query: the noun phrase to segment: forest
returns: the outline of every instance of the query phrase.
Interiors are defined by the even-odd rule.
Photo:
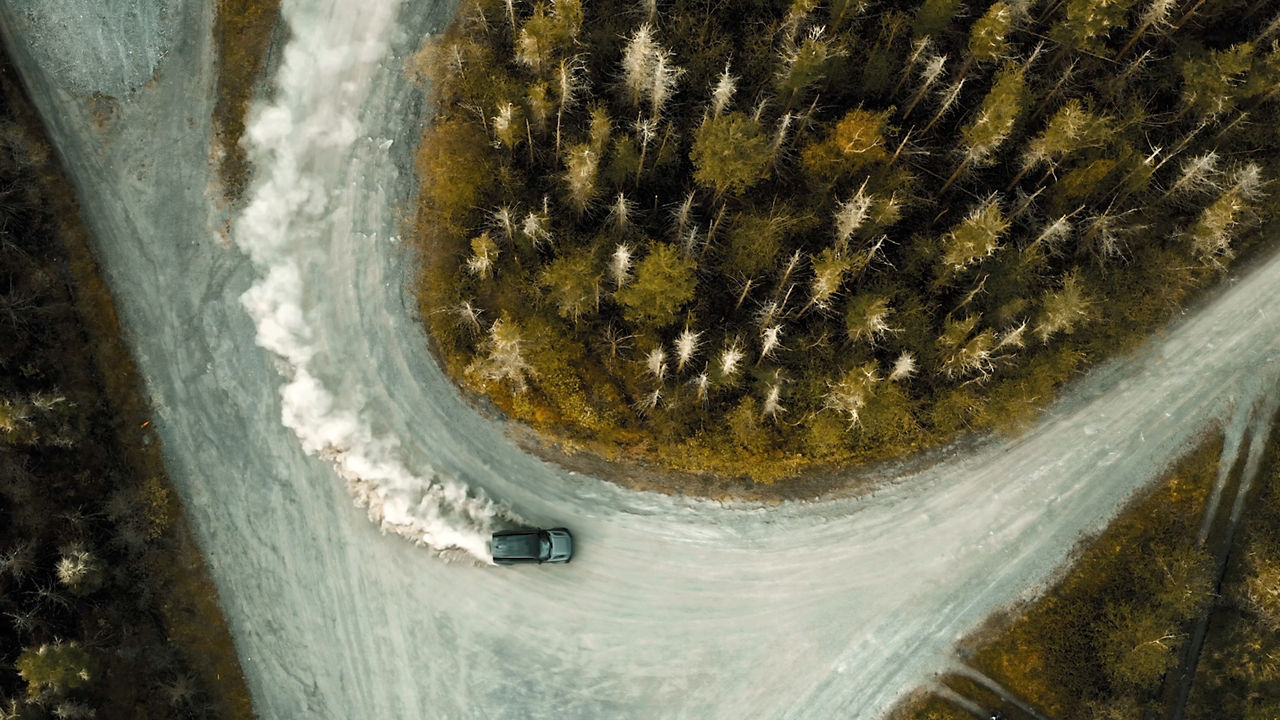
[[[416,152],[421,185],[413,232],[421,266],[415,292],[437,356],[457,382],[548,436],[611,458],[637,458],[671,469],[772,481],[804,470],[901,455],[971,432],[1017,428],[1034,417],[1073,374],[1138,342],[1243,258],[1268,247],[1262,229],[1275,217],[1280,73],[1280,16],[1274,3],[1251,0],[999,0],[993,3],[778,0],[594,0],[467,0],[447,32],[427,43],[412,65],[430,86],[432,115]]]
[[[1202,529],[1221,462],[1222,436],[1211,437],[1175,465],[1151,490],[1131,503],[1103,533],[1080,543],[1069,569],[1037,598],[989,621],[986,627],[960,643],[959,661],[997,683],[1002,694],[962,673],[952,673],[902,704],[892,716],[893,720],[964,720],[973,716],[963,704],[966,700],[986,709],[1001,709],[1009,720],[1034,717],[1007,698],[1015,698],[1045,716],[1065,720],[1133,720],[1149,718],[1272,720],[1280,715],[1280,434],[1273,423],[1259,474],[1246,489],[1247,499],[1237,532],[1228,531],[1233,484],[1242,478],[1244,452],[1234,463],[1207,533]],[[1205,623],[1203,646],[1194,646],[1199,622]],[[1225,558],[1215,559],[1215,550],[1226,550]]]
[[[39,123],[10,70],[0,64],[0,339],[0,606],[0,720],[33,720],[91,718],[252,718],[253,711],[217,596],[160,457],[160,448],[129,352],[124,346],[111,297],[100,276],[69,185],[51,148],[39,136]]]

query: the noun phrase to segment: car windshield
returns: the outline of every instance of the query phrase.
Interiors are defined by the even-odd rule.
[[[550,536],[544,532],[539,534],[540,557],[544,559],[550,557],[551,553],[551,541]]]

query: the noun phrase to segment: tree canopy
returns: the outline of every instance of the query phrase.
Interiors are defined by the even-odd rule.
[[[1153,328],[1231,265],[1267,243],[1259,228],[1276,214],[1280,132],[1262,120],[1277,111],[1280,50],[1273,27],[1243,1],[1213,0],[1173,9],[1166,0],[1067,0],[1038,7],[1002,0],[967,6],[957,0],[921,0],[874,5],[858,0],[733,0],[712,15],[688,0],[638,7],[616,0],[578,4],[471,0],[431,51],[433,115],[418,153],[423,186],[415,226],[422,269],[416,286],[424,317],[449,372],[517,418],[611,456],[641,455],[671,468],[774,479],[808,467],[903,454],[969,430],[1014,425],[1041,407],[1071,375]]]

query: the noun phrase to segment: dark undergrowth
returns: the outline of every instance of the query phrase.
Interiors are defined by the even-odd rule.
[[[1219,441],[1208,443],[1179,464],[1151,494],[1138,500],[1098,537],[1083,544],[1077,560],[1058,582],[1032,604],[992,619],[986,628],[961,645],[964,660],[1026,703],[1056,720],[1152,720],[1173,717],[1183,677],[1179,664],[1199,618],[1209,616],[1207,637],[1198,655],[1186,649],[1197,660],[1183,717],[1189,720],[1224,718],[1271,720],[1280,716],[1280,434],[1273,426],[1259,472],[1247,497],[1239,531],[1231,539],[1225,535],[1236,483],[1243,469],[1243,458],[1234,467],[1205,548],[1195,544],[1208,493],[1218,472]],[[952,699],[926,689],[904,702],[892,716],[897,720],[947,720],[971,716]],[[1002,709],[1011,720],[1022,717],[1016,708],[944,677],[943,681],[986,710]],[[1230,539],[1224,575],[1216,578],[1211,550]]]
[[[1083,542],[1067,573],[1028,606],[995,617],[973,637],[961,644],[964,661],[1034,708],[1057,720],[1138,720],[1160,709],[1161,680],[1177,661],[1179,649],[1186,638],[1185,625],[1212,601],[1212,557],[1194,542],[1218,466],[1222,440],[1215,437],[1177,464],[1151,492],[1137,499],[1100,535]],[[924,692],[906,702],[894,715],[895,720],[940,720],[970,716],[941,697]],[[1010,719],[1022,717],[1014,706],[972,689],[973,682],[949,682],[962,696],[991,711],[1002,709]]]
[[[254,715],[235,651],[215,590],[164,467],[137,371],[124,343],[112,300],[89,247],[73,194],[12,74],[4,67],[0,118],[0,337],[5,338],[0,353],[0,717],[28,720],[51,718],[250,718]]]

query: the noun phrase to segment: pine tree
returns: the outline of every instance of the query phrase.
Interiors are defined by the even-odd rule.
[[[1126,44],[1116,55],[1117,59],[1122,58],[1142,37],[1147,31],[1153,28],[1167,28],[1171,26],[1168,20],[1172,11],[1176,4],[1176,0],[1150,0],[1146,10],[1142,14],[1137,27]]]
[[[650,252],[637,264],[635,277],[632,282],[615,293],[615,297],[623,307],[624,316],[629,320],[638,324],[660,327],[667,325],[677,319],[677,312],[693,297],[695,284],[694,261],[683,256],[670,244],[661,243],[653,246]]]
[[[917,362],[913,353],[905,351],[896,358],[890,373],[887,379],[892,382],[899,382],[907,380],[915,375],[917,368]]]
[[[776,211],[771,213],[745,213],[732,219],[732,225],[728,233],[728,242],[724,244],[722,266],[727,274],[746,277],[756,277],[776,268],[777,259],[787,235],[792,220],[784,214]]]
[[[1062,160],[1079,151],[1103,145],[1111,138],[1113,127],[1108,117],[1096,115],[1086,110],[1078,99],[1072,98],[1059,108],[1041,133],[1028,142],[1021,160],[1023,169],[1010,185],[1016,184],[1025,172],[1041,165],[1048,165],[1046,173],[1051,173]]]
[[[1218,180],[1221,173],[1218,168],[1220,158],[1217,152],[1209,151],[1202,154],[1185,160],[1181,163],[1178,177],[1160,197],[1161,201],[1171,197],[1199,192],[1206,192],[1221,189]]]
[[[475,359],[467,368],[467,374],[485,381],[498,382],[509,382],[512,389],[518,394],[527,391],[527,379],[534,374],[534,370],[526,359],[523,351],[525,342],[520,327],[510,315],[504,312],[502,318],[495,320],[490,329],[488,337],[481,350],[483,354]]]
[[[735,338],[725,347],[719,355],[717,368],[722,382],[727,382],[737,375],[741,368],[741,364],[746,356]]]
[[[587,144],[578,144],[569,148],[565,155],[566,172],[565,177],[570,205],[579,213],[583,212],[593,200],[597,192],[597,182],[599,162],[599,153]]]
[[[471,240],[472,255],[466,261],[467,271],[483,280],[489,279],[492,275],[500,251],[497,245],[492,239],[489,232],[485,232]]]
[[[1051,29],[1050,36],[1066,48],[1101,54],[1105,54],[1105,40],[1114,29],[1125,26],[1128,13],[1137,0],[1068,0],[1066,6],[1066,18]]]
[[[513,149],[526,138],[523,109],[507,101],[499,106],[497,113],[491,119],[491,126],[498,145],[509,150]]]
[[[565,41],[577,39],[584,17],[583,0],[552,0],[552,13],[557,22],[560,35]]]
[[[758,122],[739,112],[732,112],[716,117],[709,117],[703,122],[696,135],[690,155],[695,168],[694,177],[700,185],[714,189],[718,195],[742,192],[766,177],[769,173],[772,156],[769,140]]]
[[[675,345],[677,364],[676,372],[681,372],[698,350],[701,344],[700,341],[701,333],[692,331],[687,325],[676,340]]]
[[[628,97],[632,105],[639,105],[652,89],[653,67],[657,55],[661,50],[653,36],[653,27],[647,22],[641,24],[632,34],[623,49],[622,66],[624,83],[629,93]]]
[[[527,112],[527,120],[539,134],[546,132],[549,118],[554,105],[548,84],[544,82],[535,82],[529,86],[525,104]],[[529,152],[532,158],[532,146]],[[528,126],[526,126],[526,134],[528,131]]]
[[[838,28],[851,21],[858,16],[871,5],[871,0],[832,0],[829,6],[829,12],[830,22],[833,27]]]
[[[1093,303],[1085,292],[1084,285],[1077,272],[1073,271],[1064,275],[1060,289],[1046,291],[1041,301],[1040,317],[1034,332],[1042,342],[1047,342],[1057,334],[1070,334],[1091,316]]]
[[[650,104],[650,118],[656,122],[674,90],[677,81],[684,71],[673,63],[670,53],[656,42],[652,26],[647,22],[641,24],[632,34],[624,46],[622,61],[623,79],[631,105],[638,106],[647,99]]]
[[[74,545],[62,549],[60,558],[56,566],[56,572],[59,582],[77,596],[88,596],[100,588],[104,579],[103,569],[97,557],[81,545]]]
[[[891,311],[888,298],[872,292],[866,292],[855,296],[850,301],[845,312],[846,330],[851,341],[858,342],[862,341],[873,343],[894,329],[886,323]]]
[[[730,65],[726,62],[724,69],[718,78],[711,95],[711,117],[719,117],[731,102],[737,86],[737,78],[730,74]]]
[[[997,0],[971,28],[968,46],[969,56],[959,75],[963,77],[971,63],[986,63],[998,60],[1006,56],[1009,50],[1007,37],[1013,25],[1014,16],[1013,9],[1003,1]]]
[[[1026,97],[1025,73],[1022,68],[1010,66],[999,73],[992,88],[985,97],[977,114],[960,132],[965,150],[962,163],[943,186],[942,191],[946,190],[959,174],[969,165],[981,166],[990,163],[995,152],[1008,137],[1021,114]]]
[[[1237,97],[1243,100],[1250,100],[1254,108],[1261,103],[1274,98],[1280,93],[1280,41],[1276,41],[1267,52],[1256,52],[1252,57],[1252,61],[1243,84],[1237,89]],[[1280,15],[1276,18],[1280,22]]]
[[[909,117],[916,106],[933,88],[938,80],[942,77],[947,59],[947,55],[929,55],[923,62],[919,74],[920,85],[907,104],[902,115],[904,119]],[[905,71],[903,77],[908,76]]]
[[[1244,200],[1240,195],[1232,190],[1227,190],[1201,212],[1192,226],[1186,231],[1194,256],[1204,264],[1222,267],[1224,261],[1233,257],[1234,253],[1231,247],[1232,233],[1246,207]]]
[[[1231,183],[1212,203],[1201,212],[1196,221],[1185,233],[1190,241],[1193,255],[1205,264],[1221,267],[1224,260],[1229,260],[1234,254],[1231,244],[1234,232],[1244,216],[1250,209],[1250,203],[1261,195],[1264,182],[1260,166],[1250,162],[1236,170],[1232,176]]]
[[[881,380],[873,363],[865,363],[847,371],[836,381],[828,384],[828,390],[824,398],[824,409],[829,409],[846,416],[850,428],[861,425],[863,410],[874,394],[877,386]]]
[[[959,270],[969,266],[994,253],[999,249],[1002,237],[1009,227],[1009,221],[1003,216],[998,201],[993,197],[981,205],[973,209],[971,213],[942,238],[943,257],[942,262],[947,272]]]
[[[564,112],[576,102],[579,94],[586,87],[582,75],[585,68],[580,57],[576,57],[560,60],[555,70],[555,86],[558,96],[558,101],[556,125],[555,151],[559,153],[561,145],[561,131]]]
[[[1251,66],[1252,43],[1240,43],[1223,50],[1208,51],[1186,58],[1180,65],[1183,82],[1182,94],[1183,112],[1191,111],[1202,118],[1215,118],[1234,108],[1237,99],[1236,92],[1243,79],[1243,75]]]
[[[633,261],[632,248],[625,243],[619,243],[615,248],[610,258],[608,269],[610,276],[614,283],[615,289],[620,289],[630,280]]]
[[[849,199],[838,204],[834,219],[836,241],[840,244],[847,244],[856,230],[860,227],[869,219],[875,198],[865,192],[866,180]]]
[[[612,136],[612,119],[605,107],[597,105],[590,108],[589,143],[598,156],[602,157],[609,146],[609,142]]]
[[[827,248],[810,260],[814,271],[814,276],[811,286],[811,295],[810,304],[822,308],[827,308],[832,297],[836,294],[852,266],[852,262],[846,253],[836,248]]]
[[[577,322],[582,315],[598,308],[600,297],[600,284],[604,278],[593,250],[579,249],[555,259],[544,268],[539,278],[539,283],[546,291],[546,299],[561,317]]]
[[[59,642],[26,648],[17,659],[15,666],[19,674],[27,684],[29,693],[32,697],[56,696],[85,686],[97,677],[97,663],[90,653],[77,642]]]
[[[953,109],[958,98],[967,80],[962,78],[947,86],[947,87],[940,92],[938,106],[930,121],[926,124],[921,133],[928,133],[930,129]]]
[[[563,40],[563,27],[557,20],[547,13],[544,5],[536,4],[530,18],[526,20],[516,38],[515,59],[520,63],[530,68],[536,75],[551,63],[552,56],[556,48]]]
[[[976,376],[981,377],[988,376],[994,369],[994,353],[996,349],[997,339],[994,330],[987,328],[977,332],[980,319],[980,315],[972,315],[957,319],[945,320],[943,332],[936,341],[939,359],[939,372],[944,378],[957,379]]]
[[[803,91],[821,83],[826,79],[832,60],[844,53],[824,37],[824,28],[815,26],[801,42],[784,52],[776,84],[780,94],[787,99],[788,105]]]
[[[936,36],[946,29],[961,6],[961,0],[924,0],[923,4],[918,8],[912,29],[913,35],[917,39],[927,36]]]

